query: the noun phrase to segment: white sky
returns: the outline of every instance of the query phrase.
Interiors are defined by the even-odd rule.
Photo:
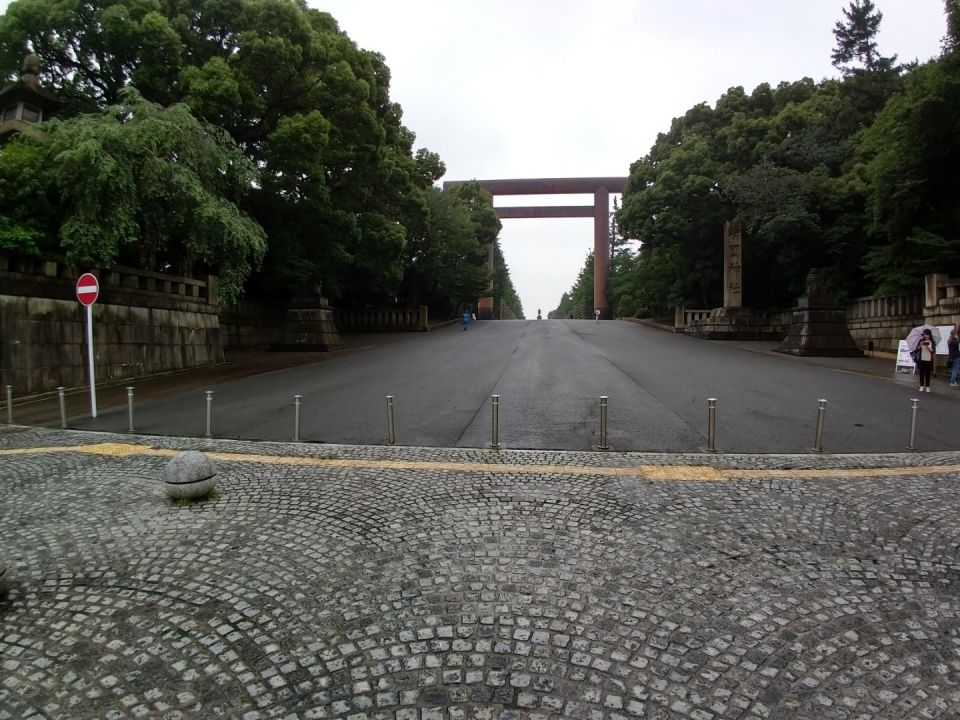
[[[311,6],[329,11],[358,46],[384,54],[392,75],[391,97],[404,108],[404,124],[418,135],[416,145],[438,153],[447,166],[446,180],[551,177],[627,176],[630,164],[647,153],[659,133],[669,129],[670,121],[701,101],[712,105],[730,87],[741,85],[749,92],[760,83],[836,76],[829,57],[834,45],[832,30],[848,0],[453,0],[308,0]],[[594,239],[591,218],[504,220],[501,244],[528,319],[556,308],[562,293],[572,286]],[[945,29],[942,0],[874,0],[883,17],[878,47],[884,55],[897,54],[901,61],[936,57]],[[497,205],[589,204],[590,196],[523,196],[497,198]],[[10,0],[0,0],[1,13]]]

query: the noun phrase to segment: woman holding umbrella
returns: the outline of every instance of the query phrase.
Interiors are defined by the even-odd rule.
[[[930,381],[935,353],[936,343],[930,328],[924,328],[920,339],[915,349],[917,353],[917,361],[920,378],[920,392],[930,392]]]

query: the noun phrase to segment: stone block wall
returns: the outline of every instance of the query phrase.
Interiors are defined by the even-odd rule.
[[[252,300],[243,300],[233,305],[221,307],[220,322],[226,350],[274,347],[280,342],[286,314],[285,307]]]
[[[100,295],[93,307],[94,361],[97,382],[103,382],[218,363],[224,360],[216,291],[216,278],[192,279],[120,267],[92,270],[100,282]],[[0,255],[0,384],[13,386],[16,397],[52,391],[58,386],[75,387],[87,384],[86,310],[75,298],[75,282],[80,273],[55,256],[20,258]]]

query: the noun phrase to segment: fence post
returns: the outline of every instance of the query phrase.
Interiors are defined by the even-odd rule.
[[[826,399],[818,399],[818,412],[816,430],[816,439],[815,441],[814,452],[822,452],[822,440],[824,425],[825,412],[827,401]]]
[[[294,429],[294,433],[293,442],[300,442],[300,431],[301,409],[302,395],[296,394],[294,397],[295,408]]]
[[[911,413],[910,440],[907,449],[910,450],[916,450],[915,442],[917,419],[918,399],[911,399],[912,406]]]
[[[212,437],[212,406],[214,391],[206,391],[206,428],[205,437],[210,438]]]
[[[388,429],[388,445],[396,445],[394,410],[394,396],[386,396]]]
[[[63,430],[67,428],[67,419],[65,397],[65,388],[61,386],[57,388],[59,405],[60,419],[60,426]]]
[[[716,398],[708,398],[708,445],[707,450],[710,452],[716,452]]]
[[[604,450],[610,449],[607,443],[607,425],[608,397],[606,396],[600,396],[600,441],[597,449]]]

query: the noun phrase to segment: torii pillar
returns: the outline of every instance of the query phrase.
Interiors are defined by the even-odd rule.
[[[592,217],[594,221],[594,308],[600,311],[601,319],[609,319],[611,315],[606,295],[609,267],[610,246],[609,241],[609,193],[622,193],[627,177],[595,177],[591,178],[555,178],[492,180],[481,180],[477,183],[494,197],[498,195],[535,195],[594,194],[593,205],[560,206],[494,207],[500,219],[566,217]],[[478,299],[478,319],[492,319],[494,314],[492,286],[489,296]],[[462,184],[466,181],[443,182],[443,189]],[[493,249],[491,246],[488,262],[492,274],[493,266]]]

